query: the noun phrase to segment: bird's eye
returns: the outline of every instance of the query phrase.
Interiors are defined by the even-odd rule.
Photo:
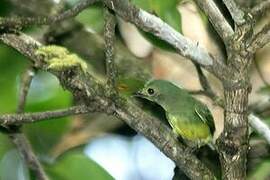
[[[154,89],[150,88],[147,90],[147,91],[149,95],[153,95],[154,93]]]

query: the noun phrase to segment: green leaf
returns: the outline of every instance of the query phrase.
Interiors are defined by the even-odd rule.
[[[163,15],[163,17],[169,25],[173,27],[173,28],[179,32],[182,32],[181,27],[181,17],[178,10],[176,9],[171,9],[171,11],[167,12],[169,11],[165,11]]]
[[[0,179],[3,180],[28,180],[30,179],[29,172],[25,163],[21,157],[19,153],[16,149],[11,149],[13,150],[8,151],[1,160],[0,163]]]
[[[29,112],[52,110],[69,107],[71,105],[72,95],[67,91],[63,90],[58,81],[56,77],[49,73],[41,72],[35,76],[32,82],[28,96],[26,108],[26,111]],[[32,145],[35,151],[39,154],[44,154],[48,153],[51,149],[60,139],[64,133],[68,131],[71,122],[71,118],[66,117],[64,118],[52,119],[39,122],[31,124],[24,125],[23,129],[29,138]]]
[[[76,18],[79,22],[85,25],[85,26],[90,28],[96,32],[102,32],[103,30],[104,24],[103,7],[104,6],[98,5],[93,5],[81,12]]]
[[[8,151],[14,148],[14,147],[10,140],[6,134],[0,133],[0,162],[2,158],[3,158],[7,151]]]
[[[182,32],[181,17],[181,16],[178,10],[177,11],[178,0],[171,0],[167,1],[161,0],[132,0],[132,3],[141,8],[159,17],[164,21],[171,26],[177,31],[181,33]],[[147,32],[140,31],[151,43],[160,48],[167,50],[174,51],[174,47],[171,46],[171,45],[164,41]]]
[[[81,152],[69,152],[64,154],[58,159],[57,159],[55,163],[47,167],[46,169],[52,180],[78,180],[76,179],[83,180],[95,179],[100,180],[111,180],[113,179],[111,175],[110,175],[101,167],[95,162]]]
[[[21,55],[16,51],[11,48],[8,47],[0,44],[0,70],[1,74],[0,79],[0,113],[8,113],[13,112],[16,110],[17,100],[19,77],[24,70],[27,66],[28,65],[28,61],[25,57]]]
[[[149,0],[133,0],[130,2],[138,7],[143,9],[149,12],[150,10],[151,12],[151,1]]]

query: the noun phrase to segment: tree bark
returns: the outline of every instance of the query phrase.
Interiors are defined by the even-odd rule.
[[[226,88],[224,92],[225,100],[225,108],[224,113],[225,117],[224,130],[221,136],[222,141],[219,141],[219,148],[222,149],[220,155],[220,159],[223,172],[222,173],[222,179],[239,180],[246,178],[246,168],[248,145],[248,121],[247,117],[248,97],[248,88],[243,88],[239,89],[235,89],[231,90]]]

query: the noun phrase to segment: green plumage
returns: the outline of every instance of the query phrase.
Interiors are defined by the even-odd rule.
[[[145,84],[144,88],[138,92],[139,96],[154,102],[162,106],[166,112],[166,116],[170,125],[175,133],[180,136],[184,139],[196,144],[198,146],[211,142],[213,133],[215,129],[213,118],[207,106],[202,103],[194,98],[185,90],[178,87],[170,82],[163,80],[152,80]]]

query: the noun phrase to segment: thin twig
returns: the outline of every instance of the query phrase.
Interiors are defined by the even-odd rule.
[[[1,18],[0,16],[0,30],[3,29],[13,28],[18,29],[29,26],[30,25],[47,25],[61,21],[62,21],[69,18],[74,17],[78,14],[83,10],[87,8],[90,5],[98,1],[99,0],[83,0],[81,1],[80,1],[70,9],[67,10],[59,14],[45,17],[19,17],[5,18]]]
[[[270,42],[270,23],[268,24],[266,24],[262,29],[262,30],[255,35],[252,40],[249,47],[248,48],[249,51],[254,53],[255,52],[259,49],[264,47],[266,44]]]
[[[34,153],[30,144],[28,140],[24,134],[20,132],[13,132],[15,133],[10,133],[9,136],[13,142],[16,146],[18,150],[22,156],[30,170],[32,170],[35,174],[35,178],[38,180],[49,180],[43,168],[38,159]]]
[[[109,9],[105,7],[105,20],[104,33],[105,47],[106,65],[107,83],[112,90],[115,91],[116,91],[116,81],[115,83],[116,77],[116,70],[114,60],[114,49],[115,35],[115,31],[116,21],[115,17]]]
[[[31,82],[33,77],[34,77],[35,73],[33,68],[31,67],[26,70],[26,71],[22,76],[19,94],[19,99],[17,109],[17,113],[22,113],[24,110],[25,105],[26,101],[26,97],[27,97]]]
[[[73,115],[83,114],[94,111],[94,109],[90,107],[87,107],[83,105],[78,105],[80,106],[74,106],[69,108],[51,111],[40,112],[30,113],[13,114],[3,115],[0,116],[0,123],[2,126],[11,125],[18,125],[22,124],[31,123],[35,122],[52,118],[58,118]]]
[[[203,0],[195,0],[196,4],[200,7],[207,16],[209,16],[209,19],[212,24],[217,32],[218,32],[219,36],[223,39],[225,44],[230,40],[234,33],[233,29],[224,17],[218,8],[213,0],[201,1]]]
[[[14,124],[8,126],[9,131],[8,135],[12,141],[16,146],[22,157],[26,163],[30,170],[32,170],[38,180],[48,180],[48,178],[43,168],[38,159],[34,153],[32,148],[27,138],[20,130],[20,126],[18,126]],[[21,80],[19,98],[18,106],[17,107],[17,111],[18,115],[24,111],[26,100],[31,83],[34,76],[34,71],[30,66],[23,74]]]
[[[259,3],[259,4],[252,8],[251,13],[254,18],[257,19],[261,17],[266,13],[269,8],[270,10],[270,0],[266,0]]]
[[[234,0],[223,0],[223,1],[230,13],[234,21],[237,25],[240,25],[244,23],[245,21],[244,16],[245,14],[239,7],[235,2]]]
[[[214,93],[212,90],[212,89],[208,81],[201,68],[199,64],[195,63],[194,64],[194,65],[196,69],[200,83],[202,87],[204,90],[205,91],[208,93],[212,96]]]
[[[194,63],[194,65],[196,69],[198,75],[199,81],[203,89],[203,95],[207,96],[208,97],[216,104],[223,107],[223,103],[224,104],[222,99],[216,95],[212,89],[209,82],[207,78],[203,72],[199,64]]]

